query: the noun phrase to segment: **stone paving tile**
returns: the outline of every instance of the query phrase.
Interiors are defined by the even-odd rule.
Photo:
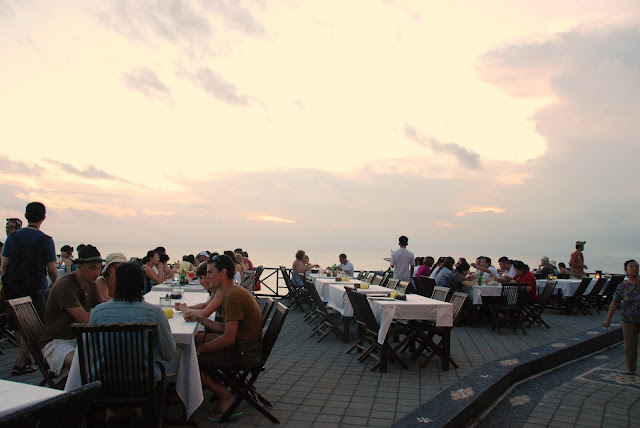
[[[410,369],[404,371],[395,363],[389,363],[388,373],[370,372],[374,363],[372,359],[359,364],[356,352],[344,354],[350,346],[332,335],[320,343],[309,337],[312,328],[302,320],[303,314],[298,310],[293,310],[289,314],[281,335],[272,352],[265,371],[256,382],[256,388],[275,405],[270,411],[281,420],[283,426],[301,427],[310,426],[388,426],[435,396],[441,391],[489,361],[508,358],[512,354],[590,330],[599,331],[603,316],[563,316],[548,310],[543,316],[552,329],[535,327],[527,330],[527,336],[506,330],[499,335],[486,326],[460,326],[453,329],[451,337],[451,353],[461,368],[443,372],[437,357],[424,368],[417,366],[424,360],[409,361],[408,355],[400,355]],[[599,385],[595,389],[590,381],[579,388],[558,391],[556,396],[564,397],[573,391],[577,401],[588,399],[594,404],[593,394],[609,397],[600,401],[600,406],[619,397],[618,403],[639,406],[633,399],[633,394],[608,391]],[[8,353],[0,358],[0,378],[36,384],[42,379],[39,373],[18,378],[9,376],[15,357],[15,349],[5,342],[0,347]],[[271,426],[270,422],[244,402],[240,407],[246,416],[223,426]],[[207,421],[210,394],[206,392],[204,405],[194,413],[193,419],[200,426],[214,426]],[[543,401],[538,405],[541,409],[536,416],[555,424],[553,418],[559,408]],[[577,417],[587,416],[602,418],[605,412],[595,412],[588,406],[582,406]],[[602,361],[613,370],[621,368],[619,362]],[[606,410],[618,415],[617,409],[622,406],[612,406]],[[350,331],[353,339],[358,333],[353,325]],[[617,424],[622,419],[611,417],[611,421]],[[526,421],[529,426],[539,426],[532,422]]]

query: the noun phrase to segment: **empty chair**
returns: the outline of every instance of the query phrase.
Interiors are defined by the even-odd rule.
[[[602,294],[599,309],[601,309],[606,305],[608,306],[610,303],[618,285],[623,282],[624,276],[622,275],[613,275],[609,280]]]
[[[396,278],[390,278],[387,282],[386,287],[392,290],[395,290],[400,280]]]
[[[288,290],[288,295],[286,296],[289,300],[289,303],[295,307],[297,307],[303,312],[307,311],[304,306],[306,303],[311,309],[311,303],[307,291],[304,287],[304,284],[294,284],[289,275],[288,271],[284,266],[280,266],[280,270]]]
[[[563,297],[562,301],[564,304],[564,313],[568,314],[572,314],[574,310],[581,310],[584,305],[584,293],[592,280],[589,278],[583,278],[581,282],[576,290],[572,296]]]
[[[380,276],[375,276],[371,282],[372,285],[380,285],[382,281],[382,277]]]
[[[406,294],[409,286],[409,282],[405,281],[399,281],[394,290],[400,294]]]
[[[262,325],[265,326],[267,325],[267,321],[270,314],[275,304],[275,300],[271,297],[267,297],[264,305],[262,309]]]
[[[490,309],[493,319],[493,326],[492,331],[497,328],[499,334],[501,334],[500,327],[504,325],[512,325],[514,333],[520,327],[526,336],[526,332],[523,324],[526,317],[522,312],[527,303],[527,296],[526,287],[530,285],[523,283],[511,283],[509,284],[503,284],[501,296],[496,303],[490,305]]]
[[[601,277],[596,282],[591,290],[588,295],[585,296],[583,310],[590,313],[590,309],[596,310],[596,312],[600,313],[600,305],[602,298],[600,294],[604,286],[607,281],[607,278]]]
[[[547,328],[551,328],[541,317],[552,295],[557,283],[557,280],[547,280],[545,287],[537,302],[529,306],[525,306],[526,321],[530,322],[527,327],[531,327],[535,323],[546,326]]]
[[[314,284],[309,281],[305,281],[305,286],[315,306],[315,310],[321,318],[320,322],[314,326],[311,336],[319,335],[317,342],[321,341],[332,332],[341,339],[344,340],[344,337],[342,333],[339,329],[341,318],[341,314],[334,309],[327,306],[322,300]]]
[[[446,287],[434,286],[433,293],[431,297],[432,299],[442,301],[446,301],[448,295],[450,291],[450,289]]]

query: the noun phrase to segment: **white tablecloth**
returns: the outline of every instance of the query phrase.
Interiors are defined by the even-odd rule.
[[[561,290],[563,296],[573,296],[575,292],[580,284],[582,280],[580,279],[558,279],[553,294],[558,294],[558,290]],[[547,282],[547,279],[537,279],[536,283],[538,287],[538,295],[542,294],[542,292]],[[592,278],[584,293],[585,295],[589,293],[597,282],[598,279]],[[600,293],[601,294],[606,286],[607,284],[606,281]]]
[[[483,304],[482,296],[489,296],[493,297],[497,296],[501,296],[502,290],[502,285],[493,286],[487,285],[482,286],[473,286],[471,291],[470,296],[474,305],[478,305]]]
[[[55,389],[36,386],[28,384],[4,380],[0,380],[0,416],[10,414],[29,406],[33,405],[50,398],[63,394],[65,392]]]
[[[312,276],[313,282],[316,287],[321,298],[325,302],[327,302],[329,298],[329,284],[337,284],[342,286],[349,285],[361,284],[361,281],[352,278],[348,278],[348,281],[342,281],[338,282],[336,277],[326,277]]]
[[[193,413],[203,402],[203,394],[195,345],[194,336],[197,331],[198,323],[194,322],[186,322],[180,312],[174,311],[174,317],[168,320],[177,347],[176,358],[171,362],[166,364],[168,374],[173,374],[171,368],[176,366],[176,392],[185,405],[187,418],[190,418]],[[75,389],[81,386],[78,356],[77,351],[73,360],[65,387],[65,391]],[[172,300],[172,305],[176,302],[183,302],[191,305],[204,302],[209,297],[196,293],[186,293],[181,300]],[[159,307],[159,299],[167,294],[163,291],[151,291],[144,296],[146,301]]]
[[[378,337],[378,343],[383,344],[390,326],[393,319],[416,320],[431,320],[436,322],[436,326],[445,327],[453,327],[453,304],[440,301],[414,294],[407,294],[407,301],[395,300],[378,300],[374,298],[369,298],[369,302],[372,310],[380,326]]]
[[[207,291],[199,284],[191,284],[182,286],[183,292],[201,292],[206,293]],[[161,284],[158,284],[152,287],[151,291],[164,291],[165,293],[171,291],[171,283],[165,283]]]
[[[353,284],[349,282],[345,283],[331,283],[327,285],[328,298],[327,302],[330,307],[336,309],[342,316],[349,317],[353,316],[353,308],[344,289],[345,286],[353,288]],[[358,289],[357,291],[364,294],[387,294],[393,291],[388,288],[377,285],[369,285],[369,289]]]

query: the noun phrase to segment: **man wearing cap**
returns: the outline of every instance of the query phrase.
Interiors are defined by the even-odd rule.
[[[392,269],[394,269],[393,274],[393,278],[409,282],[413,274],[415,263],[415,257],[413,253],[406,249],[408,242],[408,238],[405,236],[399,236],[399,245],[400,248],[392,253],[390,264]]]
[[[22,228],[22,222],[20,219],[16,218],[7,218],[6,229],[6,235],[9,236],[9,234],[13,232]]]
[[[53,373],[62,377],[66,376],[72,361],[76,345],[75,335],[70,325],[75,322],[84,323],[89,322],[91,308],[103,302],[96,286],[96,280],[99,276],[103,261],[97,248],[91,245],[86,245],[78,250],[78,256],[74,261],[78,266],[75,272],[64,276],[53,284],[46,306],[44,321],[44,329],[39,342],[42,348],[42,352]]]
[[[7,300],[23,297],[30,296],[36,309],[41,317],[44,312],[45,301],[43,292],[48,288],[46,273],[53,283],[57,278],[55,243],[52,238],[41,231],[40,227],[46,217],[46,208],[41,202],[31,202],[26,206],[25,215],[28,221],[28,227],[9,232],[10,228],[21,226],[22,222],[18,219],[7,219],[7,230],[9,234],[2,252],[0,272],[2,278],[4,295]],[[19,375],[35,371],[28,358],[28,349],[17,326],[11,311],[8,311],[7,327],[16,331],[16,338],[19,344],[18,357],[12,375]]]
[[[551,266],[549,257],[544,255],[541,259],[540,265],[538,267],[538,272],[543,278],[547,278],[549,276],[554,274],[555,272],[553,267]]]
[[[575,248],[577,249],[571,254],[569,263],[570,267],[570,277],[575,278],[584,278],[584,269],[588,268],[584,263],[584,257],[582,252],[587,241],[576,241]]]
[[[209,257],[209,254],[205,249],[198,254],[198,264],[197,262],[198,266],[200,263],[208,261]]]

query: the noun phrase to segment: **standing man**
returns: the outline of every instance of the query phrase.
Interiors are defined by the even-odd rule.
[[[201,344],[196,347],[202,383],[219,398],[218,407],[212,416],[208,419],[215,422],[233,403],[235,396],[213,378],[216,368],[227,366],[235,367],[239,365],[250,366],[260,363],[261,356],[262,317],[260,307],[251,293],[242,287],[235,285],[233,281],[235,270],[235,264],[230,257],[223,255],[214,257],[207,262],[207,279],[213,288],[217,288],[222,295],[222,304],[223,322],[212,321],[201,314],[191,312],[184,315],[186,321],[199,321],[208,331],[221,334],[212,340]],[[236,419],[241,413],[231,416]]]
[[[22,228],[22,222],[20,219],[16,218],[7,218],[6,229],[6,234],[7,236],[11,233]]]
[[[575,278],[584,278],[584,269],[588,268],[584,263],[584,257],[582,252],[587,241],[576,241],[575,248],[577,249],[571,254],[569,263],[570,267],[570,277]]]
[[[354,267],[352,263],[348,260],[346,255],[343,253],[339,255],[339,259],[340,263],[336,268],[342,271],[350,277],[354,277]]]
[[[95,282],[100,274],[103,260],[97,248],[91,245],[87,245],[78,249],[78,256],[74,261],[79,267],[72,273],[64,276],[53,284],[47,303],[44,320],[44,329],[39,342],[42,348],[42,353],[49,365],[51,370],[56,376],[65,377],[68,373],[76,347],[76,336],[70,324],[75,323],[88,323],[90,319],[90,309],[103,302]]]
[[[410,281],[413,274],[415,263],[415,257],[413,253],[406,249],[408,242],[408,238],[405,236],[399,236],[399,249],[393,252],[391,257],[390,266],[394,269],[393,274],[395,279],[399,279],[401,281]]]
[[[44,313],[45,300],[42,292],[48,288],[46,273],[54,283],[57,278],[55,246],[53,239],[39,230],[46,217],[46,208],[41,202],[31,202],[26,207],[25,216],[28,221],[28,227],[21,229],[22,222],[18,219],[7,219],[7,233],[9,233],[2,252],[0,272],[2,276],[3,290],[6,300],[30,296],[37,311],[41,317]],[[9,311],[7,319],[7,327],[16,331],[16,338],[19,344],[18,358],[11,375],[19,375],[35,371],[28,358],[28,349],[14,319],[13,314]]]

